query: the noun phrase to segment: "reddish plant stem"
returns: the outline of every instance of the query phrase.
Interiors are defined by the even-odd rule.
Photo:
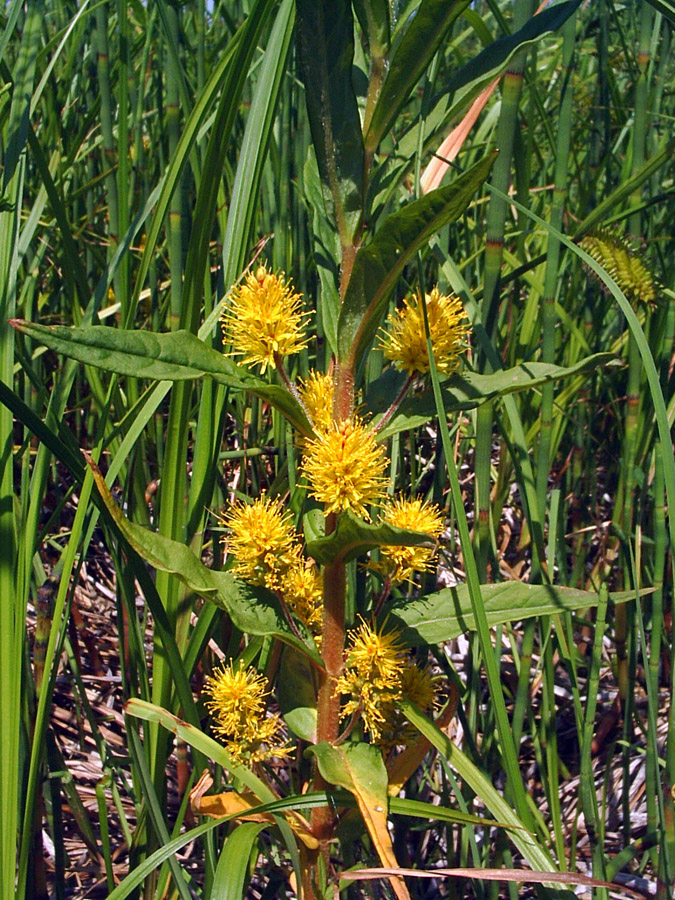
[[[325,668],[319,687],[317,705],[317,744],[324,741],[333,742],[339,737],[340,710],[340,697],[335,695],[335,684],[342,671],[344,662],[346,570],[344,561],[339,560],[325,566],[323,576],[323,621],[321,649]],[[353,370],[338,363],[336,367],[333,417],[336,422],[344,421],[352,414],[354,390]],[[312,831],[319,841],[321,850],[327,866],[329,862],[329,845],[335,825],[333,811],[328,807],[317,807],[312,811],[311,822]],[[334,513],[326,516],[326,535],[330,534],[336,529],[337,517]],[[315,777],[315,789],[322,790],[327,786],[317,769]]]
[[[322,676],[318,694],[317,711],[317,742],[333,742],[337,740],[339,733],[340,697],[335,692],[335,685],[344,665],[344,626],[346,575],[344,562],[339,561],[326,566],[323,574],[324,592],[322,653],[326,672]],[[320,842],[322,851],[327,855],[334,824],[334,816],[330,807],[318,807],[312,810],[311,830]],[[315,778],[315,790],[324,790],[327,785],[317,770]],[[328,534],[335,528],[335,516],[328,516],[326,525]]]

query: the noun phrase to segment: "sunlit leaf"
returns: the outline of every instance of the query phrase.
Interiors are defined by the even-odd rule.
[[[276,637],[312,658],[318,665],[322,664],[313,639],[299,621],[296,626],[299,633],[304,635],[304,641],[292,631],[275,596],[264,588],[252,586],[235,578],[230,572],[214,571],[205,566],[188,547],[130,521],[121,512],[109,491],[99,470],[92,464],[96,484],[100,495],[121,534],[143,559],[158,570],[174,574],[191,590],[227,611],[233,622],[244,633]]]
[[[397,283],[406,264],[427,241],[446,224],[458,218],[464,211],[488,175],[495,158],[495,154],[489,154],[450,184],[431,192],[387,217],[370,242],[361,248],[357,254],[340,315],[338,335],[339,354],[344,360],[357,366],[378,329],[389,298]]]
[[[120,374],[160,381],[182,381],[209,376],[219,383],[241,390],[247,390],[278,408],[297,429],[309,435],[311,430],[303,410],[285,387],[267,383],[202,341],[195,335],[183,330],[167,333],[125,330],[102,326],[75,327],[47,326],[22,320],[13,320],[12,324],[18,330],[55,351],[84,363]]]
[[[527,363],[489,374],[466,372],[451,375],[441,386],[445,412],[474,409],[489,399],[538,387],[548,382],[560,380],[601,367],[622,367],[623,363],[610,353],[598,353],[579,361],[569,368],[538,362]],[[378,435],[384,439],[400,431],[415,428],[435,417],[436,409],[432,391],[427,389],[421,394],[410,395],[401,405],[398,411]],[[406,375],[390,367],[380,378],[370,384],[365,399],[365,410],[374,416],[385,411],[404,383]]]
[[[467,584],[459,584],[419,598],[401,606],[391,608],[388,613],[389,626],[401,629],[401,638],[408,646],[420,646],[439,643],[476,630]],[[481,593],[489,626],[493,626],[538,616],[553,615],[569,610],[587,609],[597,604],[597,593],[577,589],[550,585],[534,585],[512,581],[481,585]],[[635,591],[610,593],[611,600],[618,605],[635,598]]]
[[[430,546],[434,543],[427,534],[400,528],[384,523],[369,524],[356,516],[350,511],[346,511],[338,517],[336,528],[329,536],[317,537],[307,540],[307,553],[319,564],[331,563],[338,558],[348,561],[356,558],[376,547],[384,545],[397,546],[414,546],[425,545]],[[312,520],[316,529],[319,520],[315,513]]]

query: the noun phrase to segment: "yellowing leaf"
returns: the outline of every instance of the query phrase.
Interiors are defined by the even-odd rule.
[[[230,791],[214,795],[206,795],[214,781],[206,770],[190,794],[190,804],[193,812],[198,815],[216,818],[227,816],[234,816],[241,821],[275,824],[274,816],[270,813],[257,813],[252,810],[261,805],[259,800],[250,790],[240,793]],[[309,826],[305,819],[297,813],[290,811],[285,815],[293,832],[308,848],[314,850],[318,848],[318,841],[309,830]]]
[[[388,869],[398,869],[387,825],[388,796],[387,791],[387,775],[380,749],[367,743],[349,742],[336,746],[324,742],[310,749],[316,756],[320,772],[326,780],[347,790],[355,796],[359,810],[382,863]],[[403,878],[392,874],[390,880],[398,900],[411,900]]]

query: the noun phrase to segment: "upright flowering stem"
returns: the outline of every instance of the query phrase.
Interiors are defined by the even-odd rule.
[[[322,641],[322,653],[326,671],[319,689],[317,704],[317,741],[335,742],[338,738],[340,719],[340,698],[335,692],[335,686],[344,666],[346,570],[343,560],[338,560],[324,567],[323,580],[324,595]],[[334,406],[334,420],[339,421],[348,417],[351,411],[353,392],[353,376],[345,377],[346,372],[338,366]],[[332,810],[328,807],[315,807],[312,812],[311,821],[312,831],[321,843],[322,851],[328,857],[334,821]],[[337,522],[337,515],[333,513],[326,517],[326,534],[334,532]],[[320,790],[327,786],[317,769],[315,787]]]
[[[318,692],[317,711],[317,741],[335,742],[338,738],[340,722],[340,697],[335,695],[335,686],[344,666],[346,570],[344,561],[338,560],[325,566],[323,576],[324,595],[322,641],[321,646],[326,672]],[[338,364],[336,368],[333,419],[338,422],[349,418],[353,410],[354,382],[353,370]],[[312,830],[321,843],[323,854],[328,857],[330,840],[334,825],[334,817],[330,807],[318,807],[312,810],[311,822]],[[337,523],[337,514],[331,513],[326,518],[326,534],[333,533]],[[317,770],[314,786],[320,790],[326,786]]]

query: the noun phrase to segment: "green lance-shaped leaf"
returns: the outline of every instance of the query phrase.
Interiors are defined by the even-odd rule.
[[[401,607],[388,609],[388,627],[401,629],[401,639],[407,646],[421,646],[440,643],[476,629],[467,584],[460,584],[419,598]],[[585,609],[597,605],[597,593],[549,585],[532,585],[519,582],[480,585],[489,627],[546,615],[554,615],[567,610]],[[610,597],[616,605],[635,598],[635,591],[612,593]]]
[[[301,623],[297,622],[297,630],[305,639],[298,638],[291,630],[275,596],[262,587],[255,587],[235,578],[230,572],[214,571],[205,566],[188,547],[129,521],[120,510],[109,491],[102,475],[95,465],[89,460],[99,493],[120,533],[142,558],[156,569],[176,575],[188,588],[226,611],[237,628],[248,634],[272,636],[297,649],[322,667],[322,662],[313,639]]]
[[[377,331],[389,298],[405,266],[438,230],[461,215],[487,177],[496,155],[490,154],[474,165],[450,185],[440,188],[409,204],[401,210],[388,216],[369,244],[361,248],[356,257],[351,277],[341,310],[338,328],[338,344],[340,357],[347,366],[356,368]]]
[[[469,372],[452,374],[441,386],[445,411],[449,412],[476,408],[487,400],[536,387],[546,383],[585,373],[601,366],[622,368],[624,364],[611,353],[598,353],[583,359],[568,368],[539,362],[527,363],[489,374]],[[436,408],[432,392],[428,389],[423,394],[407,398],[401,405],[397,412],[379,434],[380,439],[385,439],[401,431],[418,427],[436,416]],[[405,380],[405,375],[391,368],[369,386],[365,399],[365,408],[370,415],[377,416],[388,408],[392,397],[397,396]]]
[[[366,148],[374,153],[383,137],[395,121],[401,109],[444,39],[451,25],[469,4],[471,0],[422,0],[414,14],[389,64],[389,69],[374,111],[366,137]]]
[[[158,333],[126,330],[102,326],[73,327],[59,326],[47,326],[16,319],[11,324],[17,329],[55,351],[84,363],[120,374],[162,381],[181,381],[209,376],[220,383],[236,389],[249,391],[279,409],[292,425],[308,437],[312,432],[304,412],[293,396],[283,387],[267,383],[202,341],[194,334],[181,330],[170,333]]]
[[[470,84],[470,89],[461,95],[461,105],[467,105],[490,82],[503,71],[517,52],[536,42],[544,35],[560,28],[580,5],[581,0],[568,0],[549,7],[528,20],[524,26],[514,33],[503,37],[491,43],[480,53],[454,73],[443,87],[443,94],[456,100],[458,91]]]
[[[297,0],[297,21],[301,62],[310,127],[325,193],[327,212],[332,214],[343,245],[351,245],[362,217],[364,150],[359,113],[352,81],[352,68],[354,53],[354,25],[350,0]]]
[[[307,553],[319,564],[329,564],[338,559],[348,561],[361,556],[373,548],[386,545],[393,546],[432,546],[434,542],[427,534],[407,529],[402,529],[382,522],[370,524],[356,516],[349,510],[344,512],[339,516],[335,530],[328,536],[321,536],[321,521],[315,510],[311,510],[305,518],[305,534],[307,541]]]

